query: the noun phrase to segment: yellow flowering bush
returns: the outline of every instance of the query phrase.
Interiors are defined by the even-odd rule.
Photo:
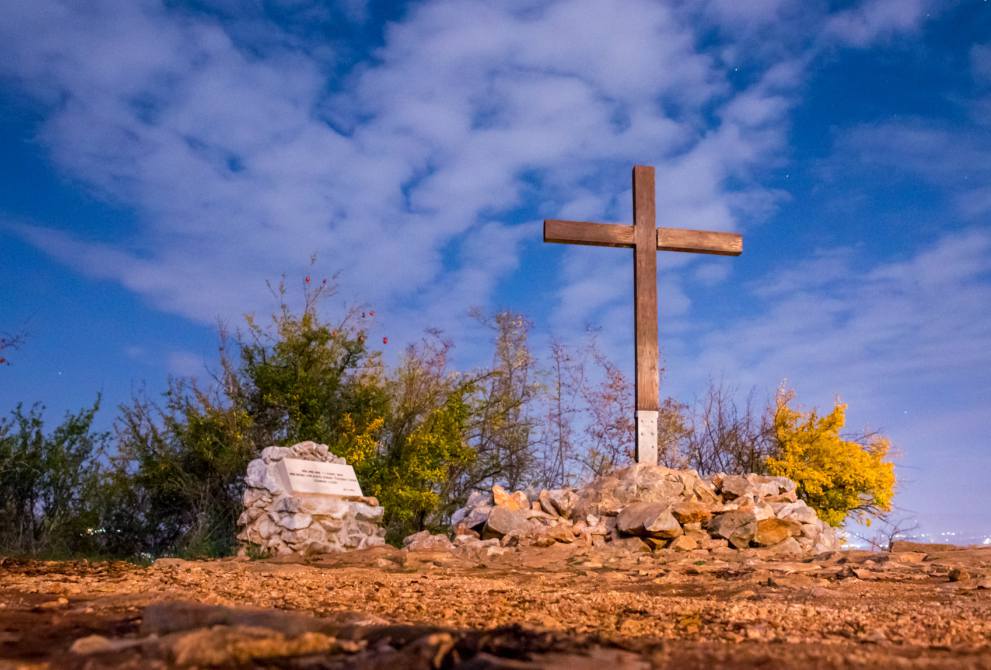
[[[815,410],[804,414],[788,405],[792,399],[791,393],[781,393],[778,398],[773,418],[773,436],[777,444],[774,453],[765,460],[768,474],[788,477],[797,483],[798,494],[828,524],[839,527],[850,514],[869,523],[870,517],[891,509],[895,484],[894,464],[887,459],[891,448],[890,441],[882,436],[874,436],[861,442],[842,438],[841,431],[845,423],[846,404],[837,402],[831,412],[820,417]]]

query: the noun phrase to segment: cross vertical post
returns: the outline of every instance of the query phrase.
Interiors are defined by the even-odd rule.
[[[656,251],[671,251],[733,256],[739,256],[743,250],[742,236],[733,233],[656,227],[654,167],[635,166],[633,170],[633,225],[548,219],[544,221],[544,242],[632,248],[634,255],[635,377],[636,459],[637,463],[658,464],[659,379],[658,328],[658,309]]]
[[[633,171],[634,260],[635,378],[636,462],[657,464],[657,438],[659,402],[658,340],[658,306],[656,260],[657,244],[654,167],[634,166]]]

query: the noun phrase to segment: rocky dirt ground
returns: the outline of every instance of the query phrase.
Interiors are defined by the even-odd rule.
[[[98,668],[231,667],[300,668],[584,668],[803,667],[991,668],[991,548],[906,547],[895,553],[835,552],[803,560],[770,559],[750,551],[697,555],[671,552],[643,553],[628,545],[593,548],[571,545],[518,549],[500,556],[476,560],[442,551],[402,551],[387,546],[302,561],[234,559],[210,561],[159,560],[147,568],[126,563],[42,562],[0,558],[0,668]]]

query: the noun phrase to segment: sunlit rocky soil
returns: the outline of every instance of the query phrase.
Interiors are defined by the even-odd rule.
[[[0,561],[0,667],[87,668],[130,667],[416,668],[643,667],[955,667],[991,668],[991,549],[950,550],[931,546],[893,553],[835,552],[799,560],[774,559],[750,550],[729,550],[699,555],[661,550],[651,554],[628,543],[603,547],[568,545],[517,548],[498,556],[455,555],[449,551],[403,551],[387,547],[310,559],[185,561],[167,558],[145,568],[125,563]]]

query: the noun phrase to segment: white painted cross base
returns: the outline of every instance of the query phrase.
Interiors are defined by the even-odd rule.
[[[657,465],[658,461],[657,441],[658,429],[658,418],[659,412],[655,410],[636,410],[636,462]]]

